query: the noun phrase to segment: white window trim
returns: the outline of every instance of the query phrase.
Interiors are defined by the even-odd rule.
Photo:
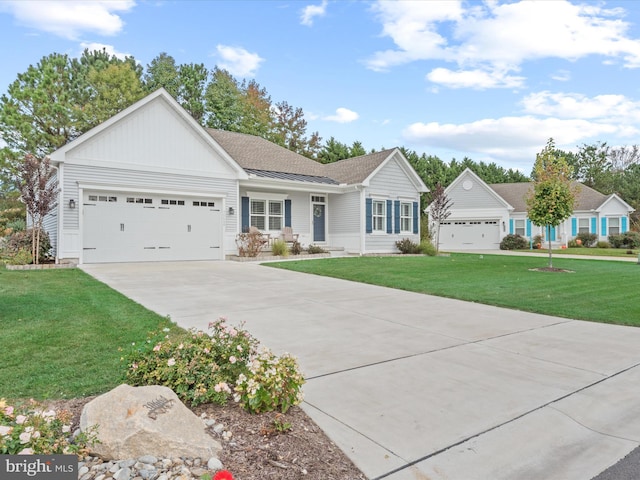
[[[413,234],[413,201],[406,201],[400,200],[400,233],[405,234]],[[409,208],[409,216],[402,216],[403,210],[403,206],[408,204]],[[409,229],[403,229],[403,219],[408,219],[408,223]]]
[[[526,235],[526,219],[514,219],[514,234],[518,234],[518,228],[519,230],[518,223],[522,221],[522,227],[519,228],[522,230],[521,236],[525,237]]]
[[[275,198],[271,198],[256,197],[258,198],[249,197],[249,225],[254,226],[252,221],[254,217],[264,217],[264,226],[265,228],[260,231],[267,232],[281,232],[285,224],[285,208],[284,199]],[[264,202],[264,214],[262,215],[254,214],[252,210],[253,202]],[[270,203],[280,203],[281,207],[281,215],[270,215]],[[281,218],[281,229],[270,229],[270,218]]]
[[[383,199],[378,199],[372,198],[372,234],[387,234],[386,221],[387,223],[387,201]],[[376,215],[376,211],[375,206],[378,203],[383,205],[383,211],[382,215]],[[376,229],[376,219],[382,218],[382,229]]]
[[[576,234],[585,233],[591,233],[591,218],[589,217],[578,217],[577,220],[576,230]],[[586,227],[586,231],[582,232],[581,231],[580,221],[586,222]]]
[[[621,234],[622,224],[621,217],[619,216],[613,216],[609,217],[606,217],[607,232],[607,236],[612,235],[619,235]],[[615,219],[619,222],[618,223],[617,227],[618,233],[611,233],[611,220]]]

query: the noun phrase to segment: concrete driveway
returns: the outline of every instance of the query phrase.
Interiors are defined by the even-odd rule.
[[[181,326],[206,329],[208,322],[224,315],[234,324],[244,322],[251,333],[278,353],[287,351],[297,355],[307,379],[303,408],[370,479],[449,479],[588,480],[612,465],[640,444],[640,329],[562,319],[269,268],[255,264],[228,262],[165,263],[84,265],[83,270],[155,312],[169,316]]]

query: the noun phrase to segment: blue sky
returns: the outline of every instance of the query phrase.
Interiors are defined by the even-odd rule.
[[[217,64],[239,78],[254,79],[268,91],[274,102],[284,100],[304,110],[309,132],[318,131],[325,141],[332,136],[346,144],[359,140],[367,150],[402,146],[449,160],[467,157],[530,173],[536,155],[551,136],[559,147],[572,151],[579,145],[605,141],[610,145],[640,144],[640,2],[626,1],[423,1],[274,0],[246,1],[0,1],[0,93],[32,64],[54,51],[78,57],[84,48],[105,48],[116,55],[133,55],[144,67],[162,51],[172,55],[178,63],[204,63],[210,70]]]

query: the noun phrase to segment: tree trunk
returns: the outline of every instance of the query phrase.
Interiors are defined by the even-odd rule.
[[[549,248],[548,246],[549,260],[549,268],[553,268],[552,261],[552,246],[551,242],[550,233],[551,227],[547,226],[547,234],[548,242]]]

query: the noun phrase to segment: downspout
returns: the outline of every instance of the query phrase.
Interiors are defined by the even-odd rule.
[[[360,207],[361,205],[360,214],[360,243],[359,254],[360,256],[364,255],[366,242],[366,201],[365,190],[363,186],[356,185],[356,190],[360,190]]]
[[[55,258],[54,260],[55,264],[59,264],[60,252],[60,245],[62,236],[63,214],[64,210],[63,191],[63,183],[62,178],[63,174],[62,170],[61,165],[57,166],[50,164],[52,168],[56,169],[57,173],[56,178],[57,176],[58,185],[59,189],[58,193],[57,214],[57,233],[55,253]]]

